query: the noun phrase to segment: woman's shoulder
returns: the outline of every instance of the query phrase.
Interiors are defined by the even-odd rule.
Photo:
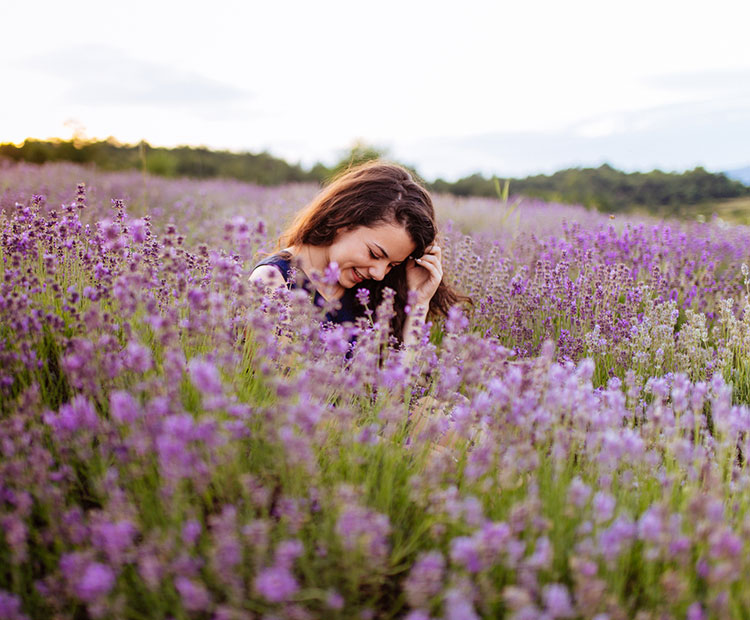
[[[281,286],[286,285],[289,281],[292,268],[292,256],[287,252],[281,252],[267,257],[259,262],[254,266],[249,279],[251,281],[260,281],[270,286]]]

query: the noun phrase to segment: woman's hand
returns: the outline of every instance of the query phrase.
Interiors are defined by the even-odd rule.
[[[420,259],[408,259],[406,269],[406,277],[408,289],[417,293],[417,304],[427,306],[437,290],[442,279],[443,273],[441,262],[441,250],[438,245],[434,244],[425,250],[424,254]]]

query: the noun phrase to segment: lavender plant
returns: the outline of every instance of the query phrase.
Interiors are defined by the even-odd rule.
[[[400,350],[388,336],[392,299],[348,327],[321,324],[326,308],[315,308],[301,290],[268,292],[246,280],[256,252],[270,249],[276,229],[315,191],[310,186],[262,189],[233,182],[166,181],[129,173],[107,173],[70,166],[3,166],[0,249],[0,617],[19,618],[546,618],[746,617],[750,601],[743,579],[750,566],[745,542],[750,534],[748,330],[747,229],[697,223],[616,220],[579,208],[522,201],[508,217],[501,202],[436,198],[438,212],[455,218],[443,226],[446,273],[475,303],[424,329],[414,350]],[[431,402],[426,424],[415,422]]]

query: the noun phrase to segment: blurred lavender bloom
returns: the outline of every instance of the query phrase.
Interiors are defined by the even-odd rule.
[[[326,605],[328,608],[336,611],[340,611],[345,606],[345,601],[342,595],[336,591],[332,590],[327,593],[326,600]]]
[[[612,517],[616,503],[616,500],[610,494],[602,492],[597,492],[592,501],[592,507],[594,511],[595,517],[598,522],[606,522]]]
[[[115,421],[121,424],[128,424],[133,422],[140,416],[140,407],[130,393],[125,391],[115,390],[110,395],[110,415]]]
[[[568,491],[568,499],[572,504],[578,508],[582,508],[586,503],[591,493],[591,488],[582,481],[580,477],[576,476],[571,482]]]
[[[273,566],[259,571],[254,581],[254,586],[260,595],[270,602],[282,602],[287,600],[298,591],[299,587],[296,580],[288,568]]]
[[[291,569],[295,561],[304,551],[304,547],[301,541],[296,539],[281,541],[275,551],[275,566],[284,568]]]
[[[425,607],[431,598],[435,596],[441,591],[445,567],[445,560],[443,554],[437,551],[420,553],[411,569],[409,574],[404,583],[404,588],[408,602],[413,607]]]
[[[642,540],[654,543],[659,542],[662,531],[662,520],[657,507],[651,507],[642,514],[638,522],[638,535]]]
[[[85,602],[94,602],[101,597],[109,593],[115,583],[115,576],[111,568],[103,564],[96,562],[91,562],[86,568],[81,578],[76,585],[76,593]]]
[[[142,243],[146,240],[147,232],[147,221],[141,218],[137,218],[139,219],[132,220],[129,224],[130,231],[134,242],[137,243]]]
[[[688,608],[686,616],[686,620],[705,620],[707,617],[700,603],[698,602],[694,602]]]
[[[459,305],[450,308],[445,325],[446,332],[450,334],[460,334],[468,328],[469,322]]]
[[[123,361],[126,368],[135,372],[143,373],[151,369],[153,363],[150,349],[135,341],[131,341],[125,349]]]
[[[340,270],[338,265],[335,261],[328,264],[323,274],[322,280],[324,284],[330,285],[334,285],[338,283],[340,276]]]
[[[45,415],[45,422],[51,426],[58,432],[65,434],[72,433],[82,429],[94,431],[98,429],[99,425],[99,418],[93,406],[89,400],[82,395],[78,395],[68,404],[63,404],[57,414],[50,412]]]
[[[185,544],[189,546],[194,545],[202,531],[202,525],[197,519],[190,519],[183,525],[182,532],[182,539]]]
[[[182,603],[186,610],[192,612],[204,611],[208,609],[211,603],[211,598],[207,590],[203,585],[185,577],[179,576],[175,578],[174,584],[181,597]]]
[[[371,511],[359,506],[354,505],[345,507],[342,511],[336,523],[336,532],[341,539],[345,548],[351,551],[359,548],[374,561],[378,562],[385,559],[388,549],[387,537],[390,532],[390,525],[387,516]]]
[[[120,565],[124,560],[124,553],[131,544],[137,532],[135,526],[128,520],[121,520],[114,522],[103,521],[92,526],[91,533],[91,540],[94,547],[101,549],[105,554],[110,563],[114,565]]]
[[[543,590],[542,596],[548,617],[553,619],[562,618],[570,618],[576,615],[572,605],[570,595],[567,588],[563,584],[554,583],[545,586]]]
[[[457,588],[451,588],[445,593],[444,606],[444,616],[445,620],[479,620],[479,617],[474,608],[472,601],[468,598],[464,592]]]
[[[450,557],[452,561],[463,566],[467,570],[472,573],[479,572],[482,568],[479,555],[479,551],[477,548],[477,540],[473,537],[464,536],[455,538],[451,541]]]
[[[7,620],[28,620],[28,617],[21,610],[21,600],[16,595],[0,590],[0,618]]]
[[[607,560],[612,561],[619,556],[622,552],[632,541],[636,533],[636,527],[634,523],[622,515],[616,519],[608,528],[600,532],[598,539],[600,551]]]
[[[198,358],[192,358],[188,364],[190,375],[194,384],[204,395],[211,396],[218,396],[222,395],[223,391],[221,379],[218,370],[214,364],[206,360],[202,360]]]

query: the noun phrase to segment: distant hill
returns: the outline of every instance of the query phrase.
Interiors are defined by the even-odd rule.
[[[750,186],[750,166],[742,168],[736,169],[724,172],[725,175],[731,179],[742,182],[745,186],[746,185]]]
[[[577,168],[562,170],[550,175],[537,175],[519,179],[510,179],[510,192],[551,201],[582,204],[606,212],[641,209],[664,216],[679,216],[691,210],[685,208],[707,203],[750,196],[750,188],[722,174],[711,173],[700,167],[681,173],[667,173],[657,170],[649,172],[625,173],[605,164],[597,168]],[[432,184],[433,189],[462,195],[498,196],[498,182],[475,174],[452,183],[439,179]]]
[[[426,185],[433,191],[469,196],[488,196],[506,198],[508,189],[513,194],[540,198],[544,200],[580,204],[608,212],[646,210],[654,214],[678,216],[694,214],[696,206],[739,200],[743,211],[748,211],[744,204],[750,197],[750,167],[719,174],[711,173],[700,167],[681,173],[667,173],[657,170],[649,172],[625,173],[605,164],[597,168],[575,168],[558,171],[550,175],[537,175],[519,179],[489,177],[476,174],[451,182],[438,179]],[[205,178],[216,177],[233,178],[265,185],[275,185],[293,182],[324,182],[341,170],[355,163],[381,157],[386,153],[359,143],[336,165],[330,168],[320,163],[307,170],[266,153],[214,151],[204,147],[179,146],[175,148],[153,147],[144,141],[136,145],[123,145],[112,139],[79,143],[72,141],[27,139],[22,145],[0,144],[0,159],[38,163],[53,161],[71,161],[109,170],[139,169],[160,176]]]
[[[292,182],[310,182],[322,180],[328,169],[313,168],[309,171],[264,152],[255,154],[247,152],[239,153],[211,150],[205,147],[180,146],[175,148],[153,147],[144,141],[134,145],[122,144],[111,138],[106,140],[84,142],[56,140],[41,140],[27,139],[20,145],[9,143],[0,144],[0,158],[41,164],[46,162],[63,161],[95,165],[101,169],[113,170],[139,169],[152,174],[169,177],[211,178],[216,177],[234,178],[263,185],[276,185]]]

